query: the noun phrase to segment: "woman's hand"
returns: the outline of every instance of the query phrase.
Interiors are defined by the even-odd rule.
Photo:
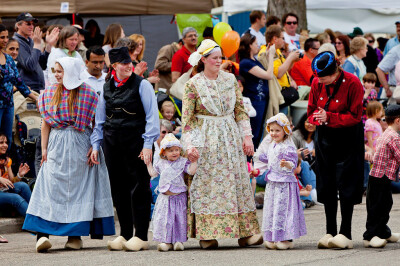
[[[155,69],[149,73],[149,77],[158,77],[159,75],[159,70],[157,69]]]
[[[224,71],[229,73],[232,66],[232,62],[228,60],[227,61],[221,64],[220,66],[220,70]]]
[[[245,155],[249,156],[253,156],[254,152],[254,146],[252,140],[252,136],[245,136],[243,143],[243,150],[245,154]]]
[[[191,147],[188,151],[188,159],[192,162],[194,162],[198,160],[199,158],[199,154],[198,150],[194,147],[192,149]]]
[[[91,160],[90,161],[89,165],[97,164],[97,165],[99,164],[98,157],[98,151],[96,150],[89,150],[90,154],[89,160],[87,161]]]
[[[144,159],[144,163],[147,165],[152,162],[152,151],[151,149],[143,148],[142,153],[141,151],[141,155],[139,155],[140,159],[141,157],[143,161]]]
[[[47,162],[47,149],[42,149],[42,157],[40,166],[42,166],[42,165],[46,160]]]
[[[24,177],[30,170],[29,166],[25,163],[23,164],[21,163],[20,167],[19,165],[19,169],[18,173],[19,177]]]
[[[33,32],[33,35],[31,36],[33,41],[36,46],[40,46],[41,44],[42,36],[42,32],[39,26],[36,26]]]
[[[93,149],[91,146],[87,154],[87,163],[89,166],[93,166],[94,164],[91,160],[91,156]]]
[[[157,76],[151,76],[150,78],[150,75],[147,79],[149,82],[154,84],[159,82],[160,80],[161,79]]]
[[[6,187],[10,189],[13,189],[14,187],[13,183],[8,179],[0,177],[0,184],[1,184]]]
[[[143,74],[147,69],[147,63],[144,61],[142,61],[136,65],[134,71],[135,74],[141,76],[143,76]]]
[[[163,194],[170,196],[177,195],[180,193],[174,193],[168,190],[169,191],[167,191],[164,193]]]
[[[327,116],[326,112],[323,108],[319,107],[318,106],[319,110],[319,111],[315,113],[314,112],[314,117],[320,125],[325,124],[327,121]]]

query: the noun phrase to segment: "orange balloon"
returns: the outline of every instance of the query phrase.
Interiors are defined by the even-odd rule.
[[[238,49],[240,44],[240,36],[237,32],[232,30],[233,31],[230,31],[226,32],[222,38],[221,43],[221,47],[225,56],[228,57],[232,56]]]

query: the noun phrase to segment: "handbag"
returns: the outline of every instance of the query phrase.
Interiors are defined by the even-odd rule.
[[[299,98],[299,94],[297,90],[293,87],[283,87],[281,93],[285,101],[285,103],[280,105],[280,107],[285,107],[290,105],[297,101]]]
[[[180,100],[184,99],[183,98],[183,96],[185,84],[190,78],[192,71],[193,68],[190,68],[188,71],[181,75],[171,87],[170,90],[170,94],[176,98]]]
[[[291,87],[282,87],[281,93],[285,101],[285,103],[280,105],[280,108],[284,107],[289,106],[295,102],[299,99],[299,94],[297,90],[293,87],[289,86]],[[288,84],[290,84],[289,73],[286,72],[286,76],[288,80]],[[283,64],[281,57],[279,57],[282,63]]]

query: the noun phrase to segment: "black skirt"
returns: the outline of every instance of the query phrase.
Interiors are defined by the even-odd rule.
[[[340,200],[345,200],[354,204],[358,204],[362,202],[364,171],[364,131],[362,121],[354,126],[339,128],[332,128],[325,126],[318,126],[316,130],[315,139],[316,162],[317,194],[319,202],[323,203],[339,194]]]

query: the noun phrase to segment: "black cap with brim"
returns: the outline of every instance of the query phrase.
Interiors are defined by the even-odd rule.
[[[131,63],[132,61],[131,57],[130,57],[128,48],[126,47],[117,47],[119,48],[114,48],[109,51],[109,56],[110,62],[111,64],[118,63]]]
[[[311,65],[314,76],[319,77],[323,77],[327,76],[332,75],[337,71],[337,63],[335,57],[335,55],[331,52],[327,51],[319,54],[314,58]]]
[[[395,24],[395,25],[400,24],[400,21],[396,21]]]
[[[33,21],[35,23],[39,22],[37,21],[39,20],[35,18],[29,13],[26,12],[19,14],[16,19],[16,22],[22,21],[26,21],[28,22]]]

